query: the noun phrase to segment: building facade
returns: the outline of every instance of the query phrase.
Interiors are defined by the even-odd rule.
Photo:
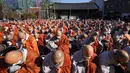
[[[14,9],[18,9],[19,5],[18,7],[18,0],[4,0],[4,3],[8,5],[9,8]]]
[[[12,9],[16,9],[21,10],[27,12],[28,8],[33,7],[37,7],[38,5],[38,0],[4,0],[4,3],[8,5],[8,7]]]
[[[105,2],[105,14],[113,14],[111,13],[116,14],[120,14],[121,17],[128,16],[130,15],[130,7],[129,9],[130,5],[130,0],[109,0]]]
[[[54,3],[54,11],[56,14],[57,18],[69,19],[73,18],[71,19],[76,18],[85,18],[94,17],[98,17],[99,7],[95,2],[89,2],[85,3]]]
[[[18,4],[20,9],[22,9],[22,10],[27,12],[30,7],[37,7],[38,2],[36,1],[38,0],[18,0]]]

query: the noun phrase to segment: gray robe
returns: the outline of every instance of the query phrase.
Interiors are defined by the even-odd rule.
[[[113,65],[117,65],[118,67],[119,63],[117,62],[116,62],[114,54],[115,51],[116,53],[116,50],[111,50],[113,51],[106,51],[100,54],[99,57],[99,63],[98,72],[96,73],[115,73],[115,70]]]
[[[84,61],[82,49],[80,49],[80,50],[74,53],[73,58],[72,69],[72,73],[85,73],[86,65],[85,67]],[[94,54],[93,57],[94,58],[98,55]]]
[[[80,49],[80,50],[74,53],[73,58],[72,69],[72,73],[85,73],[85,67],[83,61],[82,49]]]
[[[43,62],[42,67],[42,73],[56,73],[56,68],[52,61],[52,59],[51,58],[53,57],[51,57],[52,53],[49,53],[44,59],[42,62]]]

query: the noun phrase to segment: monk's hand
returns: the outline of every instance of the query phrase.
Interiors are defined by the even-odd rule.
[[[61,73],[61,68],[60,67],[56,69],[57,73]]]

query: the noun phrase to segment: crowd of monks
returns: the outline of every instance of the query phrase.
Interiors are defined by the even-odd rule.
[[[0,24],[0,73],[130,73],[130,23],[119,20],[100,20],[98,19],[94,20],[90,19],[84,20],[51,20],[41,19],[37,20],[27,19],[29,20],[1,21]]]

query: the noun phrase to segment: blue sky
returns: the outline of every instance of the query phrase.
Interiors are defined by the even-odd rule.
[[[59,0],[58,1],[67,3],[71,3],[84,2],[88,2],[92,0]]]

